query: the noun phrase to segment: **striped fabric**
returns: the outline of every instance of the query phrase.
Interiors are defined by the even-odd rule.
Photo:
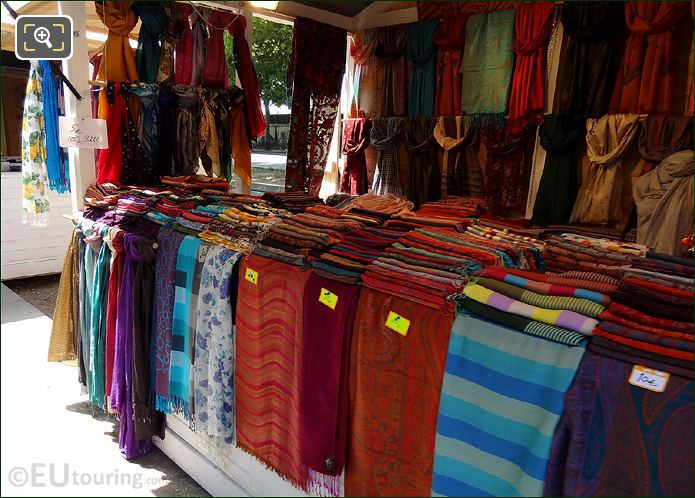
[[[571,347],[523,334],[468,315],[459,315],[452,328],[439,408],[436,439],[432,496],[541,496],[553,434],[563,408],[563,398],[572,381],[584,351],[583,347]]]
[[[561,273],[554,274],[559,277],[593,281],[617,286],[619,284],[619,280],[613,277],[603,274],[593,272],[575,271],[569,271]]]
[[[558,343],[575,346],[580,345],[581,341],[587,339],[586,336],[580,333],[570,331],[554,326],[535,321],[532,321],[524,330],[524,332],[544,338]]]

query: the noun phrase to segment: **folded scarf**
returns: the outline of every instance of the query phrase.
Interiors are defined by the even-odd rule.
[[[606,311],[618,316],[626,318],[633,322],[638,323],[644,326],[675,331],[676,332],[688,333],[692,335],[695,331],[695,327],[691,321],[681,322],[663,318],[659,318],[643,312],[641,312],[634,308],[616,302],[609,305]]]

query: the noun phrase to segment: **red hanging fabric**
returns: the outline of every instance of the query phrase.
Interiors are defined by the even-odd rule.
[[[622,68],[618,75],[611,102],[610,114],[631,113],[670,114],[672,106],[676,57],[679,45],[674,33],[675,26],[684,19],[690,18],[688,4],[684,2],[642,2],[637,1],[625,3],[625,19],[630,32],[626,47]]]
[[[345,164],[341,179],[340,188],[340,192],[348,193],[354,195],[359,195],[366,194],[368,190],[368,180],[365,150],[369,146],[370,139],[371,121],[364,118],[346,119],[344,123],[343,142],[343,152],[345,159]]]
[[[467,16],[460,15],[458,16],[446,16],[439,25],[433,39],[438,49],[437,60],[437,73],[435,111],[435,116],[461,116],[461,105],[462,77],[460,70],[462,52],[465,39],[465,28]]]
[[[233,46],[234,52],[234,58],[236,69],[244,94],[246,122],[249,129],[251,138],[258,138],[264,134],[267,126],[263,113],[260,96],[260,91],[256,72],[251,57],[250,49],[247,41],[245,37],[246,20],[242,15],[238,15],[228,28],[229,33],[233,36],[234,40]]]
[[[220,11],[212,11],[206,9],[207,13],[209,36],[207,50],[207,60],[203,78],[204,86],[216,88],[229,88],[228,71],[224,50],[224,29],[231,20],[230,14]]]
[[[192,73],[192,61],[193,39],[189,18],[192,12],[192,6],[188,4],[179,4],[179,13],[182,23],[182,34],[176,45],[176,55],[174,80],[176,84],[190,85]]]
[[[109,148],[102,150],[99,156],[97,164],[97,183],[119,183],[121,178],[122,170],[123,148],[122,129],[127,119],[127,110],[125,100],[122,92],[120,83],[108,83],[107,87],[102,91],[106,92],[106,99],[109,105],[108,112],[106,116]]]
[[[545,88],[546,56],[546,46],[553,24],[553,18],[555,7],[552,2],[531,2],[522,4],[517,8],[515,16],[515,33],[516,37],[514,49],[516,54],[516,60],[510,97],[508,118],[510,131],[514,132],[522,130],[527,124],[538,121],[543,113]]]

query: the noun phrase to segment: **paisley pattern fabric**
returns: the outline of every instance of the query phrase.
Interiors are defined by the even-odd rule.
[[[158,151],[158,107],[159,85],[155,84],[139,83],[131,87],[131,92],[139,98],[140,102],[140,115],[138,137],[147,154],[150,162],[154,164],[156,162]]]

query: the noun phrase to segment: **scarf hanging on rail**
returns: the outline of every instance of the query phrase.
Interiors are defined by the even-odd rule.
[[[441,181],[437,158],[436,141],[432,133],[438,120],[431,117],[409,117],[403,123],[403,136],[404,142],[409,152],[409,170],[410,176],[408,198],[418,207],[427,202],[432,202],[440,199],[440,193]]]
[[[178,231],[168,228],[162,228],[157,235],[158,249],[155,264],[155,294],[152,348],[154,352],[154,360],[151,365],[154,370],[154,377],[155,405],[157,410],[166,413],[171,411],[169,400],[169,379],[174,305],[175,299],[177,258],[179,249],[185,235]]]
[[[88,266],[85,257],[86,250],[85,235],[79,223],[75,228],[79,238],[79,255],[78,259],[79,263],[78,290],[79,295],[78,300],[78,328],[76,336],[78,363],[78,381],[85,389],[86,393],[88,390],[88,380],[87,376],[88,358],[86,358],[88,350],[86,332],[88,329],[88,322],[90,315],[85,312],[86,307],[85,305],[87,298],[86,292],[87,288],[87,278]]]
[[[367,193],[368,189],[368,178],[365,151],[370,142],[370,133],[372,125],[371,121],[364,118],[349,118],[344,121],[343,126],[343,146],[342,150],[344,157],[344,167],[340,184],[340,192],[344,192],[353,195],[362,195]]]
[[[599,119],[588,119],[586,123],[587,154],[591,162],[589,170],[579,190],[569,223],[606,224],[617,222],[624,222],[627,214],[623,205],[623,191],[626,172],[623,167],[623,157],[632,144],[639,131],[641,117],[637,115],[606,115]]]
[[[252,183],[251,154],[251,146],[247,131],[243,91],[235,86],[230,90],[228,95],[233,104],[231,108],[228,108],[229,116],[229,133],[225,132],[225,137],[229,136],[232,157],[234,160],[233,173],[237,175],[243,184],[250,188]],[[233,177],[231,167],[228,156],[225,158],[229,167],[223,170],[224,175],[227,180],[231,181]]]
[[[175,84],[190,85],[192,76],[193,44],[193,35],[189,21],[193,9],[192,5],[185,4],[178,4],[179,14],[181,21],[181,34],[176,44],[176,53],[174,77]]]
[[[159,64],[156,79],[156,83],[169,83],[173,80],[175,64],[174,53],[176,45],[183,33],[183,22],[180,16],[180,5],[168,2],[164,2],[162,6],[166,20],[166,25],[161,34],[161,42]]]
[[[28,223],[35,226],[48,226],[49,199],[48,195],[49,183],[46,160],[47,156],[46,146],[47,142],[44,114],[43,95],[39,65],[37,61],[32,61],[30,68],[24,102],[22,124],[22,223]]]
[[[345,477],[345,496],[429,496],[432,482],[432,471],[437,412],[451,324],[451,316],[424,304],[364,287],[360,292],[353,330],[353,338],[349,366],[350,419],[347,462]],[[410,320],[409,334],[404,336],[386,327],[385,323],[390,310]]]
[[[372,186],[372,193],[376,195],[394,194],[399,195],[403,194],[400,178],[398,153],[397,146],[401,134],[404,118],[398,117],[385,118],[383,117],[372,120],[371,142],[378,150],[376,165]]]
[[[49,62],[41,60],[39,64],[41,75],[41,84],[43,103],[43,110],[46,138],[46,159],[47,173],[50,189],[59,193],[66,193],[70,191],[70,184],[67,161],[59,144],[59,130],[58,126],[59,116],[59,103],[61,99],[60,90],[61,86],[57,83]]]
[[[132,49],[129,44],[129,35],[135,27],[139,18],[132,8],[133,0],[119,1],[108,0],[110,1],[94,1],[95,11],[102,22],[108,29],[108,35],[104,45],[104,54],[99,73],[99,81],[117,82],[138,81],[139,79],[135,57]],[[113,147],[112,143],[109,139],[109,146]]]
[[[422,20],[433,19],[445,19],[452,16],[467,16],[473,14],[477,14],[502,10],[507,10],[516,8],[518,2],[510,1],[467,1],[461,2],[439,1],[417,1],[417,7],[418,19]]]
[[[408,83],[407,62],[405,56],[405,52],[407,40],[407,25],[402,25],[377,28],[375,36],[376,40],[374,55],[378,62],[378,68],[379,106],[376,114],[381,117],[394,116],[403,116],[407,115],[408,95]]]
[[[196,343],[193,374],[194,395],[196,419],[196,431],[209,437],[220,447],[235,443],[235,400],[234,377],[235,337],[234,314],[236,306],[236,286],[238,278],[233,278],[235,265],[242,255],[229,249],[218,246],[212,246],[207,254],[201,276],[196,323]]]
[[[435,33],[433,40],[437,47],[436,97],[435,102],[435,116],[461,116],[461,104],[462,76],[460,70],[462,53],[465,37],[466,17],[444,16]]]
[[[158,113],[159,85],[155,84],[137,83],[130,86],[130,92],[138,97],[140,104],[139,128],[137,136],[145,150],[150,164],[156,164],[158,156],[158,136],[160,128],[158,126]],[[153,175],[159,173],[154,170]]]
[[[556,11],[555,4],[551,2],[534,2],[522,4],[517,8],[515,18],[515,38],[514,50],[517,56],[514,71],[509,104],[509,126],[512,131],[518,131],[524,128],[529,123],[538,122],[543,112],[546,83],[546,47],[553,26]]]
[[[634,185],[633,192],[637,210],[637,242],[660,252],[676,256],[682,253],[681,240],[693,226],[694,193],[693,160],[693,150],[676,153],[667,157],[653,170],[640,177]]]
[[[375,30],[369,30],[349,34],[349,47],[350,55],[354,63],[354,73],[352,79],[353,102],[351,102],[350,116],[355,117],[359,116],[362,111],[369,116],[374,113],[376,105],[376,95],[371,85],[363,86],[362,81],[376,81],[376,68],[373,56],[376,43]]]
[[[583,120],[567,115],[546,115],[539,129],[540,143],[546,153],[546,157],[544,166],[533,208],[533,222],[540,225],[557,224],[564,224],[568,222],[577,194],[578,187],[577,174],[577,167],[579,163],[577,152],[577,142],[584,127]]]
[[[518,207],[525,202],[528,185],[533,146],[533,142],[530,138],[535,131],[528,129],[523,133],[513,134],[506,129],[487,128],[482,130],[481,138],[487,149],[487,156],[484,186],[489,208],[492,213],[498,215],[503,215],[506,210]]]
[[[101,239],[93,233],[94,228],[91,223],[79,224],[82,232],[81,245],[82,245],[81,256],[80,279],[80,329],[79,340],[81,355],[81,376],[87,393],[91,392],[92,370],[93,366],[90,360],[90,342],[92,329],[91,324],[91,313],[93,286],[95,265]]]
[[[688,5],[684,2],[625,2],[624,17],[631,34],[627,40],[624,58],[616,80],[610,107],[610,114],[629,113],[670,114],[672,110],[676,72],[676,57],[680,46],[674,29],[678,23],[686,19],[691,20],[688,11]]]
[[[208,45],[208,35],[206,25],[206,21],[211,11],[205,10],[201,13],[195,8],[190,16],[192,28],[192,42],[191,47],[192,51],[191,58],[191,65],[192,69],[190,85],[194,87],[203,85],[203,77],[206,65],[206,61]]]
[[[104,115],[100,105],[100,113],[99,118],[106,119],[109,148],[100,151],[97,163],[97,183],[120,183],[123,167],[123,152],[127,144],[123,140],[123,128],[126,124],[127,118],[127,110],[124,95],[121,89],[121,83],[108,82],[106,87],[101,91],[107,103],[106,115]]]
[[[173,87],[176,98],[176,136],[175,153],[176,171],[182,175],[195,175],[198,169],[198,163],[200,155],[199,123],[200,109],[200,100],[196,89],[192,87],[183,85],[177,85]]]
[[[109,284],[107,296],[107,300],[105,350],[105,395],[111,396],[115,358],[117,328],[118,304],[120,301],[120,292],[122,283],[125,260],[125,249],[123,239],[125,233],[117,228],[111,228],[105,239],[110,248],[112,256],[111,261]]]
[[[156,162],[159,176],[178,176],[180,172],[178,160],[177,126],[177,110],[178,106],[176,93],[171,85],[165,84],[159,85],[157,130],[158,132],[158,140],[157,157]]]
[[[107,296],[110,272],[111,251],[108,245],[102,238],[108,234],[109,228],[104,226],[99,226],[97,234],[100,238],[98,255],[96,259],[92,295],[92,303],[90,311],[91,316],[90,341],[90,385],[89,398],[91,403],[101,407],[104,403],[105,389],[104,383],[105,361],[105,348],[107,305]]]
[[[460,70],[462,74],[462,112],[471,115],[471,126],[478,127],[494,126],[498,128],[504,126],[514,59],[514,10],[508,10],[471,16],[466,23],[466,38]]]
[[[566,406],[572,407],[564,412],[554,435],[543,496],[588,496],[631,495],[668,496],[690,495],[695,485],[693,478],[695,467],[691,449],[695,443],[691,429],[693,418],[693,382],[678,375],[671,374],[663,392],[655,392],[631,385],[627,381],[634,365],[643,363],[633,354],[624,354],[622,360],[611,358],[595,352],[593,342],[577,370],[575,379],[565,397]]]
[[[345,30],[304,18],[298,18],[294,26],[291,57],[288,68],[288,87],[292,92],[292,104],[291,109],[293,118],[290,125],[285,185],[287,191],[303,190],[314,195],[319,193],[334,127],[334,122],[337,114],[345,62],[344,55],[346,51],[346,34]]]
[[[156,81],[159,68],[160,58],[160,50],[159,41],[161,36],[167,25],[167,16],[160,2],[135,1],[133,5],[133,10],[140,19],[141,23],[138,38],[138,43],[136,51],[136,64],[140,82],[147,83],[153,83]]]
[[[77,233],[73,231],[66,253],[60,279],[53,318],[47,360],[53,362],[71,361],[76,359],[76,339],[78,315],[79,259],[78,240]]]
[[[436,67],[435,46],[433,39],[439,21],[433,20],[414,23],[407,25],[407,55],[412,68],[409,91],[408,116],[432,116],[434,112],[436,81],[435,71]]]
[[[449,117],[442,116],[438,121],[433,133],[436,141],[443,150],[441,173],[441,196],[461,196],[484,197],[482,173],[477,154],[479,142],[478,129],[467,126],[467,121],[463,116]]]
[[[218,113],[217,103],[218,91],[210,88],[199,88],[198,91],[201,109],[200,114],[199,135],[200,145],[200,159],[207,175],[220,177],[222,175],[220,159],[220,147],[218,129],[216,121],[216,117]]]
[[[624,16],[624,2],[586,2],[568,2],[562,5],[561,16],[564,31],[568,37],[567,53],[563,50],[561,63],[558,71],[557,82],[559,113],[576,114],[596,118],[606,113],[616,74],[616,55],[615,46],[616,31],[620,31]]]
[[[132,92],[130,85],[121,85],[121,92],[124,96],[126,121],[122,125],[122,139],[123,143],[122,154],[122,162],[123,166],[121,180],[122,183],[134,185],[155,185],[159,183],[159,179],[148,154],[140,139],[133,115],[133,108],[138,109],[137,99],[131,100]],[[147,139],[152,139],[151,134]],[[151,120],[147,124],[151,126]]]
[[[641,129],[638,141],[638,147],[642,160],[646,162],[643,173],[649,170],[673,153],[694,148],[693,139],[693,119],[689,117],[682,117],[649,115],[641,124]]]
[[[208,28],[210,36],[207,47],[206,61],[202,82],[206,87],[219,88],[229,88],[228,70],[224,50],[224,29],[227,23],[231,22],[230,13],[205,9],[204,12],[207,12],[209,21]]]

